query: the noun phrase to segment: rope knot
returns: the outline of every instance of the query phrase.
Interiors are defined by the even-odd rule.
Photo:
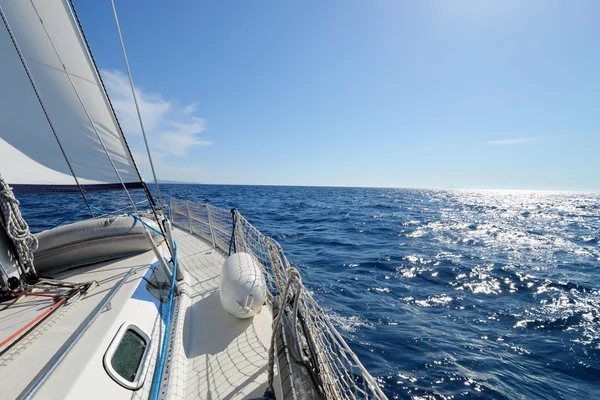
[[[288,280],[288,282],[293,282],[291,283],[298,282],[300,286],[301,284],[302,286],[302,280],[300,274],[296,268],[294,267],[289,267],[286,271],[286,277]]]

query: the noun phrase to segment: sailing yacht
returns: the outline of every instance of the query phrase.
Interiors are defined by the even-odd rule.
[[[0,0],[0,309],[0,399],[147,399],[179,398],[218,399],[251,398],[292,399],[385,399],[384,393],[322,311],[308,290],[304,288],[299,272],[288,261],[278,243],[260,233],[239,212],[172,198],[163,200],[155,177],[157,199],[152,196],[142,177],[117,118],[72,1],[64,0]],[[71,193],[79,193],[92,218],[32,235],[21,214],[17,197],[27,193]],[[127,210],[100,210],[89,200],[92,191],[124,191],[131,203]],[[148,199],[148,210],[133,201],[131,191],[142,191]],[[118,17],[111,1],[119,34]]]

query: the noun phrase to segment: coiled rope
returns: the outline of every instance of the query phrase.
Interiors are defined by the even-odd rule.
[[[5,182],[0,174],[0,211],[2,216],[1,221],[3,227],[8,236],[13,242],[17,257],[20,264],[26,273],[35,273],[33,250],[37,249],[38,245],[38,240],[30,231],[28,225],[22,216],[19,207],[20,202],[15,197],[11,187]]]

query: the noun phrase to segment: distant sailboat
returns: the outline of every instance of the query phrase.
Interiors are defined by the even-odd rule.
[[[382,391],[303,286],[297,270],[290,266],[279,245],[259,232],[235,210],[225,210],[203,204],[171,199],[169,204],[156,204],[143,180],[118,121],[71,2],[64,0],[0,0],[0,223],[0,398],[39,399],[86,398],[266,398],[289,399],[386,398]],[[15,193],[80,192],[93,218],[32,235],[20,213]],[[90,191],[123,190],[132,202],[129,212],[114,213],[100,210],[89,201]],[[129,195],[131,189],[142,189],[147,196],[150,210],[142,213]]]

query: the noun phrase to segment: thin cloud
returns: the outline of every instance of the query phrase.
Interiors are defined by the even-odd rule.
[[[185,182],[202,183],[207,181],[210,177],[208,173],[200,168],[193,166],[183,158],[176,158],[170,157],[165,153],[156,152],[153,155],[153,160],[157,175],[158,180],[178,181]],[[151,168],[145,151],[133,152],[134,158],[144,177],[146,182],[152,182]]]
[[[507,139],[491,141],[486,142],[483,144],[490,145],[512,145],[526,143],[537,141],[541,138],[531,137],[529,138],[521,138]]]
[[[184,157],[192,147],[212,145],[212,141],[200,140],[199,136],[206,128],[205,120],[195,115],[197,107],[196,103],[181,106],[166,100],[159,93],[148,93],[136,87],[135,89],[145,129],[153,154],[160,158],[169,154]],[[133,135],[141,135],[141,130],[128,78],[123,72],[116,70],[102,70],[101,72],[107,89],[111,97],[111,101],[125,134],[129,137]]]

